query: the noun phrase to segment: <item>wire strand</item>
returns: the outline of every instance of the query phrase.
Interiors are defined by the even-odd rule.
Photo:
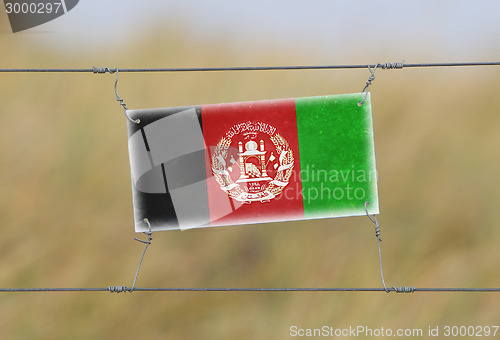
[[[233,71],[256,71],[279,70],[313,70],[336,69],[360,69],[373,68],[378,65],[385,69],[399,69],[404,67],[392,67],[392,65],[402,64],[406,68],[439,67],[453,67],[476,66],[500,66],[500,62],[445,62],[443,63],[392,63],[359,64],[343,65],[309,65],[287,66],[245,66],[223,67],[191,67],[169,68],[78,68],[74,69],[70,68],[14,68],[10,69],[6,68],[0,69],[0,72],[21,73],[49,73],[53,72],[62,73],[105,73],[109,70],[117,70],[120,72],[188,72]]]
[[[152,228],[149,219],[145,218],[144,221],[148,226],[148,230],[147,232],[143,232],[147,237],[146,241],[136,238],[134,238],[135,240],[145,244],[145,246],[141,257],[136,271],[132,286],[132,287],[127,291],[132,292],[134,291],[138,276],[144,257],[149,245],[150,245],[153,238],[152,237]]]
[[[385,288],[193,288],[177,288],[173,287],[161,288],[139,288],[135,287],[134,292],[220,292],[382,292],[386,293]],[[0,293],[29,292],[116,292],[108,288],[0,288]],[[413,288],[412,292],[428,293],[433,292],[437,293],[442,292],[464,293],[473,292],[493,292],[500,293],[500,288]]]

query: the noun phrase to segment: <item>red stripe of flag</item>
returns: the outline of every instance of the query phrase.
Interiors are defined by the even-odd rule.
[[[302,219],[304,216],[300,177],[300,161],[298,144],[297,125],[294,99],[281,99],[255,102],[205,105],[201,107],[202,113],[203,134],[208,150],[206,161],[207,173],[213,173],[213,168],[226,170],[232,185],[224,185],[228,176],[219,175],[219,184],[215,179],[207,182],[209,206],[211,225],[226,225]],[[283,138],[287,143],[293,155],[293,169],[287,185],[274,197],[268,200],[264,196],[261,202],[256,197],[262,196],[269,184],[279,173],[283,176],[285,172],[282,158],[280,163],[280,148],[283,148]],[[230,143],[227,154],[222,157],[220,150],[224,149],[216,146],[224,138],[226,143]],[[230,198],[231,192],[234,197],[238,191],[250,194],[236,198]],[[283,137],[277,143],[276,134]],[[254,200],[246,200],[241,197],[250,197]],[[212,164],[215,156],[216,163]],[[221,187],[226,187],[225,192]]]

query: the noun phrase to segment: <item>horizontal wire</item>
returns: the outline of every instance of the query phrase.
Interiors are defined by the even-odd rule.
[[[153,292],[386,292],[385,288],[136,288],[132,291]],[[105,288],[0,288],[0,293],[3,292],[116,292],[110,287]],[[413,288],[411,293],[416,292],[500,292],[500,288]],[[126,287],[122,287],[125,288],[118,292],[132,292]],[[402,291],[394,291],[400,293],[406,293]]]
[[[216,67],[192,67],[170,68],[107,68],[107,71],[102,72],[97,68],[85,68],[81,69],[59,68],[29,68],[23,69],[19,68],[7,69],[0,69],[0,72],[22,73],[23,72],[44,73],[57,72],[61,73],[104,73],[117,70],[120,72],[191,72],[218,71],[255,71],[278,70],[308,70],[331,69],[356,69],[373,68],[377,65],[381,65],[384,68],[390,69],[392,67],[384,67],[384,65],[395,65],[388,63],[382,64],[365,64],[343,65],[310,65],[288,66],[256,66]],[[399,68],[442,67],[477,66],[500,66],[500,62],[447,62],[445,63],[401,63],[402,67],[396,67]]]

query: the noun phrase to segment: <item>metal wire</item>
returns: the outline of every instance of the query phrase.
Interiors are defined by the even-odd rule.
[[[373,219],[370,215],[367,209],[367,208],[370,203],[369,201],[365,201],[364,208],[367,216],[370,220],[371,222],[375,224],[375,235],[377,239],[378,249],[379,261],[380,275],[384,290],[388,293],[391,291],[386,287],[386,286],[383,273],[382,258],[381,249],[380,243],[382,242],[380,235],[381,234],[380,225],[378,222],[375,214],[373,214]],[[394,287],[393,286],[394,291],[398,292],[398,290]]]
[[[384,281],[380,245],[381,240],[380,235],[380,226],[375,215],[370,216],[367,209],[369,202],[365,202],[365,210],[368,217],[375,225],[375,236],[377,237],[379,254],[380,272],[383,285],[383,288],[317,288],[236,288],[232,287],[222,288],[185,287],[179,288],[174,287],[156,288],[137,288],[135,287],[140,268],[146,251],[152,240],[152,230],[148,218],[143,221],[148,224],[149,231],[143,233],[149,237],[146,241],[135,238],[136,240],[146,244],[137,268],[132,287],[131,289],[126,286],[109,286],[106,288],[0,288],[0,293],[31,292],[109,292],[113,293],[132,292],[226,292],[383,292],[388,293],[392,292],[401,293],[430,292],[500,292],[500,288],[426,288],[406,287],[397,287],[387,288]]]
[[[135,288],[133,292],[382,292],[386,292],[384,288],[181,288],[169,287],[167,288]],[[120,291],[112,290],[117,287],[108,287],[106,288],[0,288],[0,293],[4,292],[8,293],[19,292],[114,292],[119,293]],[[487,293],[492,292],[500,293],[500,288],[416,288],[412,287],[412,292],[426,293],[433,292],[439,293],[440,292],[466,293],[470,292],[474,293],[479,292]]]
[[[366,83],[362,91],[364,93],[365,93],[364,97],[362,101],[358,102],[357,106],[362,106],[363,104],[366,100],[368,93],[368,89],[371,84],[372,86],[372,82],[375,78],[375,72],[379,64],[376,64],[374,68],[368,67],[369,70],[371,74]],[[384,68],[390,68],[390,69],[394,68],[398,68],[398,67],[392,67],[392,64],[386,64]],[[401,67],[399,67],[400,68],[404,67],[403,66],[403,63],[401,63]],[[365,211],[366,209],[366,203],[365,205]]]
[[[148,224],[149,232],[143,232],[149,238],[145,241],[135,238],[138,241],[146,244],[136,272],[132,288],[125,286],[110,286],[106,288],[0,288],[0,293],[31,292],[109,292],[113,293],[132,292],[227,292],[383,292],[387,293],[392,292],[400,293],[431,292],[500,292],[500,288],[426,288],[406,287],[397,287],[387,288],[384,281],[381,256],[380,245],[381,240],[380,235],[380,226],[375,215],[370,216],[367,209],[369,202],[365,202],[365,210],[368,217],[375,225],[375,235],[378,241],[378,245],[380,266],[380,272],[383,285],[383,288],[317,288],[239,288],[229,287],[225,288],[191,287],[186,287],[178,288],[174,287],[156,288],[135,288],[138,274],[147,249],[151,242],[152,229],[148,219],[143,220]]]
[[[119,96],[117,89],[117,86],[119,78],[119,69],[117,68],[113,70],[108,68],[104,68],[104,72],[99,72],[103,69],[101,67],[97,72],[100,73],[105,73],[106,71],[110,73],[111,74],[116,73],[116,77],[114,85],[115,95],[116,100],[123,109],[124,114],[127,119],[131,122],[137,124],[141,123],[140,122],[140,118],[135,120],[129,117],[127,113],[128,108],[127,107],[125,102],[124,104],[124,100]],[[97,68],[94,67],[92,72],[96,73]]]
[[[377,65],[383,69],[396,69],[402,67],[396,67],[401,63],[376,63],[374,64],[362,64],[340,65],[310,65],[288,66],[247,66],[225,67],[191,67],[169,68],[107,68],[103,67],[85,68],[76,69],[42,68],[38,69],[34,68],[26,68],[0,69],[0,72],[9,72],[14,73],[19,72],[48,73],[52,72],[65,73],[105,73],[111,70],[117,70],[120,72],[194,72],[217,71],[255,71],[278,70],[313,70],[336,69],[360,69],[373,68]],[[498,62],[460,62],[430,63],[418,63],[408,64],[404,63],[404,68],[440,67],[484,66],[500,66],[500,61]]]
[[[139,263],[137,268],[132,287],[129,291],[132,292],[134,291],[139,272],[143,261],[144,257],[149,245],[151,244],[152,238],[152,230],[151,225],[148,219],[144,219],[144,221],[148,226],[148,232],[142,232],[148,237],[146,241],[136,238],[134,238],[135,240],[145,244],[145,248],[144,249]]]

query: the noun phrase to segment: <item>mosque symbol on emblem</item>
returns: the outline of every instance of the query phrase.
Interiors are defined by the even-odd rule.
[[[266,155],[267,151],[265,150],[264,141],[261,139],[258,144],[254,139],[256,138],[256,133],[244,133],[245,137],[245,140],[249,140],[244,144],[241,140],[238,144],[238,150],[240,173],[241,171],[240,177],[235,183],[245,183],[250,184],[250,182],[268,182],[273,179],[267,174],[266,165]],[[249,192],[258,191],[267,183],[252,183],[252,185],[248,185],[247,188]]]

